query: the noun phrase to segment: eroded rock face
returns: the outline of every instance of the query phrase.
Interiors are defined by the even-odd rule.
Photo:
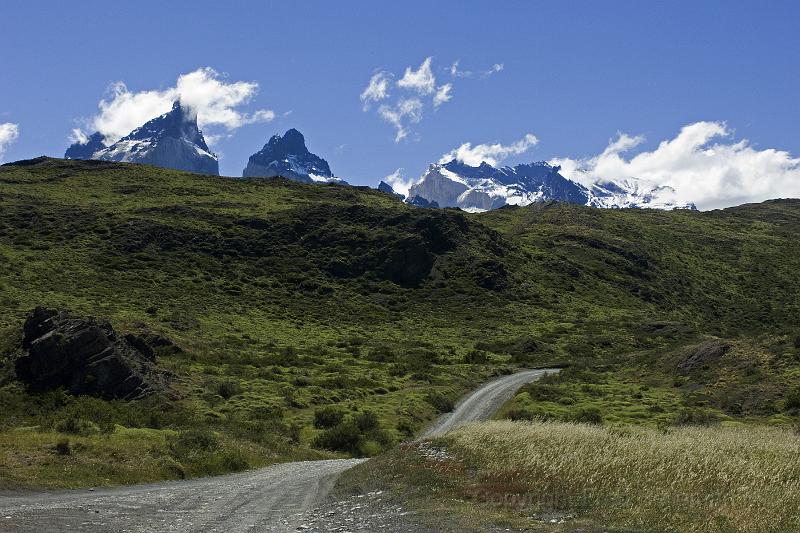
[[[707,364],[718,360],[728,352],[732,348],[731,344],[721,340],[710,340],[693,347],[689,352],[687,358],[678,365],[679,369],[684,372],[690,372]]]
[[[109,323],[90,317],[73,317],[65,312],[38,307],[30,313],[24,325],[23,347],[28,353],[15,361],[17,376],[26,383],[31,391],[41,392],[63,387],[73,394],[97,396],[106,399],[135,399],[168,390],[165,380],[155,369],[153,349],[146,339],[134,336],[118,337]]]

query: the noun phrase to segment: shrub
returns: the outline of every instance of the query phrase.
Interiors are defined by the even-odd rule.
[[[674,425],[681,426],[710,426],[719,424],[720,420],[720,416],[715,412],[707,409],[697,408],[685,408],[678,413],[674,421]]]
[[[267,421],[282,420],[284,416],[284,412],[281,407],[273,405],[265,405],[254,408],[250,415],[252,419]]]
[[[443,393],[437,392],[431,392],[425,397],[426,401],[430,404],[440,413],[444,413],[452,411],[454,408],[454,403],[452,399]]]
[[[786,396],[785,405],[786,410],[791,410],[800,409],[800,387],[795,387],[788,392]]]
[[[71,454],[71,447],[69,439],[63,438],[58,440],[55,446],[55,452],[59,455],[65,456]]]
[[[221,462],[226,471],[236,472],[245,470],[250,466],[248,461],[244,454],[237,450],[227,450],[222,457]]]
[[[485,351],[479,350],[472,350],[464,356],[464,363],[469,364],[486,364],[489,359],[488,355]]]
[[[505,417],[513,421],[533,421],[536,417],[530,410],[522,408],[515,408],[510,410],[506,413]]]
[[[323,429],[331,428],[341,423],[344,417],[344,412],[342,409],[335,406],[326,406],[314,411],[314,425],[316,428]]]
[[[367,432],[376,430],[379,426],[379,422],[378,418],[376,414],[370,411],[365,411],[358,414],[355,419],[356,424],[361,432]]]
[[[600,410],[596,407],[587,407],[578,410],[573,417],[573,421],[580,423],[591,424],[595,424],[599,425],[603,423],[603,418]]]
[[[171,477],[179,479],[184,479],[186,476],[186,472],[184,466],[178,461],[172,457],[168,456],[162,456],[156,461],[157,466],[169,472]]]
[[[413,437],[416,431],[415,424],[414,426],[413,422],[407,419],[400,419],[397,424],[397,429],[404,437],[409,438]]]
[[[528,393],[533,400],[542,401],[558,401],[562,394],[562,390],[556,385],[549,384],[545,383],[535,382],[525,386],[522,390]]]
[[[178,457],[183,457],[197,455],[198,452],[209,452],[219,447],[219,439],[213,432],[207,429],[190,429],[179,432],[171,444],[171,447]]]
[[[359,444],[358,449],[359,455],[365,457],[372,457],[378,455],[383,450],[380,444],[374,441],[370,440],[364,440]]]
[[[328,449],[334,451],[340,451],[355,454],[359,452],[358,448],[361,437],[361,433],[358,427],[354,421],[348,420],[327,429],[315,438],[313,445],[318,448]]]
[[[239,382],[231,380],[225,380],[217,383],[215,388],[218,395],[227,400],[236,395],[241,394],[242,388]]]
[[[64,433],[87,436],[100,433],[100,428],[94,423],[86,419],[70,416],[70,417],[59,422],[55,425],[55,429],[60,432]]]
[[[369,456],[376,455],[380,450],[393,444],[393,438],[391,433],[380,428],[379,419],[373,412],[367,411],[345,418],[339,423],[327,429],[317,436],[313,443],[314,447],[343,452],[361,456]]]

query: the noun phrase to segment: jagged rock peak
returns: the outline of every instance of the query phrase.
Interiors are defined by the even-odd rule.
[[[292,127],[283,135],[273,135],[261,150],[251,156],[246,167],[243,171],[243,177],[282,177],[307,183],[344,183],[344,181],[334,176],[326,160],[310,152],[306,146],[304,135]]]
[[[176,101],[170,111],[149,121],[118,141],[107,147],[102,145],[102,137],[100,133],[94,133],[86,144],[75,144],[67,150],[66,156],[77,159],[92,159],[146,164],[204,174],[219,175],[217,156],[211,152],[198,125],[196,112]]]

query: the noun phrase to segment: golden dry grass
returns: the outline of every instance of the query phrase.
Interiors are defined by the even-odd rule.
[[[449,453],[477,470],[477,480],[472,488],[477,499],[514,506],[526,512],[550,509],[572,512],[610,526],[662,531],[690,532],[751,531],[800,531],[800,438],[789,430],[769,427],[727,428],[677,428],[664,431],[633,427],[604,427],[575,424],[538,422],[526,423],[502,421],[464,426],[446,437]]]

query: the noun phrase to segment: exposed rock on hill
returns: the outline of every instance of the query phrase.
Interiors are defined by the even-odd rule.
[[[17,376],[25,382],[31,391],[40,392],[65,387],[71,394],[96,396],[106,399],[135,399],[168,390],[163,376],[156,370],[153,349],[147,338],[133,336],[119,337],[108,322],[99,321],[92,317],[72,317],[66,312],[37,307],[28,317],[24,325],[23,347],[28,353],[15,361]]]
[[[684,372],[690,372],[704,365],[719,359],[731,349],[731,344],[721,340],[710,340],[694,347],[689,351],[688,356],[685,360],[679,363],[679,369]]]

